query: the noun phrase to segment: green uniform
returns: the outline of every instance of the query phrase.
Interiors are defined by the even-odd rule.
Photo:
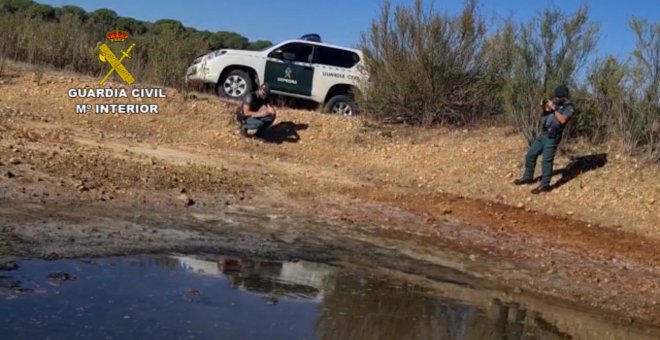
[[[558,144],[561,142],[564,126],[557,119],[554,113],[548,113],[541,119],[542,132],[532,143],[525,157],[525,171],[523,175],[523,180],[532,180],[538,156],[542,154],[542,167],[541,186],[550,186],[553,170],[553,164]],[[574,105],[567,100],[556,107],[558,111],[570,119],[574,113]]]

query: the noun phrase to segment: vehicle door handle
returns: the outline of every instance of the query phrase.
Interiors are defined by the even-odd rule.
[[[315,69],[311,66],[304,66],[304,69],[311,70]]]

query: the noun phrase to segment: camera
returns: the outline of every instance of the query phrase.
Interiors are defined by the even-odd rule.
[[[551,101],[547,99],[543,99],[541,106],[542,110],[541,110],[543,115],[546,115],[551,113],[554,111],[548,111],[546,107],[546,105]],[[555,105],[557,105],[556,102]],[[553,102],[554,104],[554,101]]]

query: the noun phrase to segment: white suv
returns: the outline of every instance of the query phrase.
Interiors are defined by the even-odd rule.
[[[213,85],[220,96],[233,99],[238,99],[251,92],[262,82],[269,82],[271,93],[310,100],[322,105],[325,112],[347,115],[356,115],[355,90],[365,85],[369,76],[364,66],[362,51],[322,43],[317,34],[315,39],[306,39],[309,35],[298,39],[285,41],[260,51],[221,49],[196,58],[186,73],[186,83],[200,83]]]

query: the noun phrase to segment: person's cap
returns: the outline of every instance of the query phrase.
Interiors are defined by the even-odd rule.
[[[260,85],[259,89],[264,91],[267,94],[271,93],[270,92],[270,87],[268,83],[265,82]]]
[[[569,96],[569,90],[567,86],[563,85],[557,85],[554,89],[554,96],[557,97],[564,97],[568,98]]]

